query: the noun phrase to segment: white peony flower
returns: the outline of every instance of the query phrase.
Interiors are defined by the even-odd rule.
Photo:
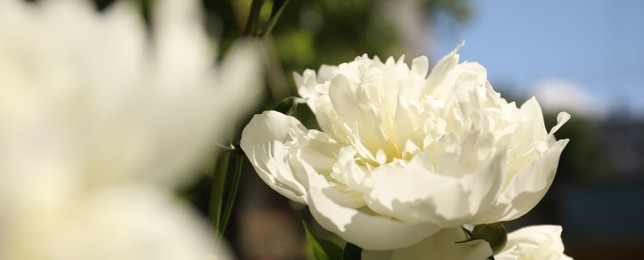
[[[506,260],[535,260],[539,259],[560,260],[571,260],[572,258],[564,254],[564,246],[560,236],[562,231],[562,226],[544,225],[538,226],[528,226],[515,231],[508,234],[508,242],[505,247],[505,249],[495,256],[495,259]]]
[[[369,250],[386,250],[410,246],[443,229],[468,224],[490,223],[518,218],[536,205],[547,191],[554,177],[560,153],[569,140],[556,140],[553,134],[570,116],[566,113],[560,113],[557,124],[550,132],[546,131],[541,110],[534,97],[520,107],[506,101],[486,82],[486,69],[477,63],[467,62],[458,64],[458,48],[438,62],[429,75],[427,57],[413,59],[411,69],[403,61],[390,58],[383,62],[363,56],[338,66],[322,66],[318,72],[308,70],[295,77],[301,95],[315,114],[321,130],[306,129],[297,119],[271,110],[255,116],[243,131],[241,145],[261,178],[276,191],[292,200],[309,205],[311,213],[322,226],[352,243]]]
[[[192,169],[230,120],[231,109],[248,109],[258,97],[259,64],[251,48],[239,48],[215,70],[213,48],[199,20],[198,1],[182,1],[166,0],[155,2],[154,31],[150,37],[136,10],[128,1],[121,1],[100,15],[86,0],[44,1],[35,5],[18,0],[0,0],[0,144],[0,259],[203,259],[215,253],[209,229],[193,212],[170,196],[174,189],[195,178]]]

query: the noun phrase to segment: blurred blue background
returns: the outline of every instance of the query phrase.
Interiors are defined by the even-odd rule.
[[[470,0],[473,12],[470,21],[463,25],[456,25],[439,17],[434,25],[435,32],[431,37],[434,55],[446,54],[463,39],[467,42],[461,52],[463,58],[480,62],[488,68],[490,81],[504,87],[508,91],[522,95],[535,95],[549,105],[568,108],[585,116],[604,119],[608,116],[635,117],[644,117],[644,18],[644,1],[634,0],[613,1],[555,0],[531,1],[494,1]],[[562,95],[552,95],[555,91]]]

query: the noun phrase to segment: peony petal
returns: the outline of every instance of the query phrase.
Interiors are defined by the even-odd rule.
[[[212,136],[222,136],[229,132],[237,119],[241,115],[245,115],[259,97],[261,86],[259,79],[261,75],[260,64],[253,46],[249,44],[237,44],[232,47],[217,70],[202,70],[194,72],[197,76],[190,78],[188,73],[177,75],[167,81],[158,83],[162,86],[169,83],[175,83],[167,88],[157,88],[148,103],[152,105],[156,102],[168,105],[162,108],[150,107],[151,113],[140,116],[148,119],[139,120],[143,122],[148,121],[142,134],[157,133],[149,146],[155,148],[156,153],[149,167],[156,176],[149,177],[165,184],[176,186],[194,179],[196,174],[185,174],[190,172],[199,173],[189,168],[201,159],[203,154],[212,148]],[[212,60],[205,56],[200,58],[204,60],[211,66]],[[153,164],[160,161],[166,163],[157,165]]]
[[[485,213],[496,204],[494,203],[499,195],[506,174],[505,169],[505,163],[507,157],[505,152],[500,152],[491,160],[487,167],[483,169],[478,173],[466,176],[463,181],[465,182],[464,186],[469,189],[469,211],[475,216],[467,222],[470,224],[476,224],[491,223],[497,221],[496,219],[485,219]],[[463,222],[457,223],[455,225],[462,225]]]
[[[533,259],[573,260],[564,254],[564,246],[561,238],[562,226],[548,225],[540,225],[538,226],[528,226],[512,232],[508,234],[508,241],[504,250],[497,255],[495,259],[504,260]]]
[[[505,248],[510,248],[516,245],[521,244],[529,244],[535,246],[539,246],[548,243],[553,243],[553,248],[563,252],[564,246],[560,239],[553,239],[561,236],[562,230],[562,226],[550,225],[539,225],[537,226],[530,226],[519,229],[508,234],[508,242]]]
[[[443,87],[441,83],[445,80],[451,70],[455,67],[458,62],[460,55],[456,52],[465,44],[462,41],[454,50],[444,57],[439,60],[428,76],[425,88],[428,92],[424,94],[436,97],[443,96],[442,92],[443,93],[449,90],[444,88],[453,86],[447,86]]]
[[[543,115],[541,108],[536,99],[536,98],[532,97],[526,101],[522,106],[521,104],[520,112],[522,116],[522,120],[529,120],[532,124],[533,129],[532,130],[533,135],[531,139],[536,140],[544,140],[547,133],[545,127]]]
[[[149,187],[123,186],[103,190],[85,198],[87,203],[77,203],[66,220],[52,229],[54,231],[42,247],[36,247],[44,257],[39,259],[57,259],[80,260],[86,259],[107,260],[125,260],[150,259],[167,260],[176,259],[199,260],[210,254],[222,255],[213,248],[214,242],[208,228],[199,216],[170,197],[165,191],[153,189]]]
[[[401,222],[393,219],[368,213],[363,209],[357,210],[352,208],[344,207],[335,202],[332,198],[337,191],[318,176],[315,178],[311,178],[308,197],[310,210],[316,221],[326,229],[338,235],[347,241],[357,245],[362,248],[368,250],[388,250],[412,245],[418,242],[424,238],[438,231],[438,227],[429,223],[419,223],[413,224]]]
[[[486,259],[492,255],[492,251],[488,243],[482,240],[477,240],[469,242],[455,243],[467,240],[466,236],[459,226],[458,228],[444,229],[412,246],[390,251],[375,251],[363,250],[362,259],[367,260],[418,260],[433,259],[440,260],[445,259],[479,260]]]
[[[156,5],[155,20],[154,18],[156,44],[155,49],[158,62],[159,76],[164,78],[168,76],[172,77],[176,75],[196,77],[212,65],[212,60],[208,58],[214,56],[205,30],[201,24],[202,13],[199,7],[199,2],[194,0],[184,1],[162,0]]]
[[[394,217],[406,222],[415,223],[427,222],[434,223],[439,223],[443,220],[442,215],[463,215],[460,200],[467,202],[464,189],[457,178],[444,176],[421,169],[410,169],[388,166],[383,166],[373,171],[368,178],[364,195],[367,205],[373,210],[381,214]],[[437,194],[445,195],[438,200]]]
[[[361,104],[355,104],[358,102],[355,91],[356,91],[356,86],[350,82],[346,75],[340,74],[334,77],[329,88],[329,97],[334,109],[339,115],[348,119],[347,123],[351,123],[359,120],[359,115],[357,115],[356,107],[368,105],[367,103]]]
[[[293,171],[289,165],[287,159],[287,152],[284,148],[284,144],[294,139],[290,134],[291,131],[305,131],[304,126],[295,118],[273,111],[267,111],[259,115],[255,115],[243,130],[240,144],[261,179],[277,192],[294,201],[305,204],[306,200],[307,192],[305,188],[306,183],[301,183],[294,175]]]
[[[547,153],[516,174],[504,192],[501,199],[502,203],[509,206],[506,210],[502,219],[504,221],[513,220],[523,215],[533,208],[543,197],[549,188],[554,179],[559,160],[560,155],[564,148],[568,144],[568,139],[562,139],[554,143],[547,152]]]
[[[496,176],[503,176],[503,164],[506,158],[504,153],[499,153],[486,167],[479,172],[467,174],[463,178],[458,178],[436,174],[423,167],[422,160],[416,159],[406,168],[399,168],[388,166],[381,167],[373,171],[367,181],[367,187],[364,194],[367,205],[376,212],[397,218],[410,223],[428,222],[439,224],[444,228],[458,226],[464,223],[472,223],[481,221],[473,218],[488,205],[495,200],[503,180]],[[417,158],[423,155],[418,154]]]
[[[416,58],[412,61],[411,73],[423,77],[425,77],[428,71],[429,66],[429,62],[427,57],[425,56],[421,56]]]
[[[27,176],[24,181],[37,180],[33,183],[20,183],[21,187],[14,187],[15,195],[19,205],[10,205],[4,204],[0,205],[4,210],[8,205],[11,211],[1,213],[3,231],[0,235],[0,258],[5,259],[57,259],[76,260],[93,259],[98,260],[175,259],[198,260],[209,254],[221,255],[213,248],[216,244],[202,216],[194,212],[165,189],[151,185],[132,184],[118,185],[100,189],[80,190],[64,182],[71,180],[57,180],[53,178],[45,183],[32,177],[60,177],[83,178],[77,173],[70,176],[48,175],[55,172],[39,172],[41,176]],[[37,172],[23,172],[31,175]]]

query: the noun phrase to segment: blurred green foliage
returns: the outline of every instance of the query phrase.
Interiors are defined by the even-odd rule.
[[[288,95],[294,95],[291,72],[300,72],[308,68],[316,69],[322,64],[337,64],[349,61],[362,54],[377,55],[382,57],[391,55],[392,50],[400,47],[401,40],[391,21],[384,17],[383,3],[392,0],[290,0],[287,5],[269,39],[272,44],[274,53],[268,56],[279,59],[275,64],[279,64],[281,72],[285,75],[277,84],[285,84],[289,86],[279,86],[287,89]],[[208,16],[208,26],[214,34],[218,36],[224,50],[243,34],[251,7],[252,0],[204,0]],[[442,12],[458,22],[465,22],[471,13],[467,0],[421,0],[419,6],[423,8],[429,19]],[[264,0],[259,19],[260,27],[265,27],[270,17],[286,0]],[[276,103],[284,96],[275,96],[271,102]]]

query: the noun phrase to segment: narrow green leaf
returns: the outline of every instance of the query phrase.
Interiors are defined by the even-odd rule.
[[[351,243],[347,243],[344,249],[343,256],[342,260],[360,260],[361,258],[362,248],[359,247]]]
[[[327,254],[322,246],[318,240],[312,233],[309,229],[306,223],[303,220],[303,225],[305,232],[307,240],[312,249],[314,258],[317,260],[335,260],[328,257],[330,256]]]
[[[231,215],[233,210],[233,207],[237,193],[239,185],[240,178],[242,173],[242,169],[244,158],[244,154],[235,154],[235,162],[234,171],[232,177],[233,178],[230,184],[229,192],[227,196],[227,200],[223,214],[223,217],[219,227],[220,233],[223,235],[225,231]]]
[[[271,12],[271,17],[274,17],[279,11],[287,1],[288,0],[274,0]]]
[[[282,13],[285,8],[290,0],[285,0],[278,1],[276,0],[274,3],[274,8],[273,8],[271,17],[265,29],[260,36],[264,37],[270,35],[277,22],[281,16]]]
[[[343,255],[343,251],[342,248],[335,243],[329,240],[325,239],[318,239],[319,244],[320,244],[327,255],[331,260],[338,259],[342,259]]]
[[[215,170],[213,174],[213,179],[210,199],[209,214],[212,221],[212,227],[215,234],[223,235],[219,227],[220,227],[222,213],[223,201],[228,165],[230,157],[230,152],[223,152],[219,154],[215,167]]]

